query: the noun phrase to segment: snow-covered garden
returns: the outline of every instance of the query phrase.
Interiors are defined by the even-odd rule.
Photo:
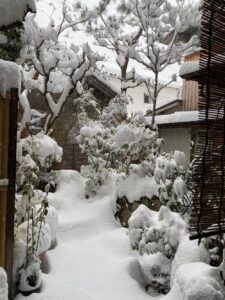
[[[0,96],[6,99],[11,88],[18,88],[19,110],[17,137],[16,191],[14,232],[13,293],[16,300],[28,299],[121,300],[145,300],[149,299],[178,300],[225,300],[225,264],[215,237],[190,241],[189,226],[192,208],[192,164],[180,148],[170,152],[161,151],[164,140],[160,137],[155,118],[156,102],[161,91],[180,80],[177,74],[183,56],[199,48],[198,35],[187,33],[190,28],[200,26],[201,13],[198,9],[199,3],[195,4],[191,1],[141,0],[97,0],[90,4],[86,1],[59,0],[55,1],[11,0],[0,0]],[[87,161],[79,171],[59,169],[64,150],[54,137],[54,126],[68,103],[72,103],[71,115],[74,123],[71,132],[78,128],[80,133],[70,135],[78,144]],[[132,99],[127,91],[145,84],[152,107],[152,114],[148,117],[139,111],[129,114],[127,108]],[[90,76],[98,77],[100,83],[106,82],[116,95],[103,105],[94,90],[87,84]],[[0,300],[8,299],[7,274],[0,266]],[[110,78],[113,64],[120,83],[115,89],[111,84]],[[32,108],[34,95],[45,112]],[[6,178],[0,180],[0,186],[8,185]]]

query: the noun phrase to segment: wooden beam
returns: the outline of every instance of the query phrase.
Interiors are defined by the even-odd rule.
[[[7,172],[9,181],[7,197],[6,218],[6,242],[5,247],[6,245],[5,260],[5,269],[7,273],[8,279],[9,291],[8,296],[9,294],[9,299],[13,299],[13,288],[12,284],[13,278],[13,259],[14,237],[14,220],[15,202],[16,170],[16,156],[17,134],[17,127],[18,105],[18,89],[13,88],[15,89],[11,89],[11,94],[9,108],[9,123],[10,125],[8,129],[9,142],[8,145],[8,151]]]

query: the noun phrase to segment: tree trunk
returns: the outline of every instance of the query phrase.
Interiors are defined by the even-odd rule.
[[[155,122],[156,105],[158,94],[158,73],[155,73],[155,81],[154,85],[153,100],[152,118],[151,126],[152,128]]]

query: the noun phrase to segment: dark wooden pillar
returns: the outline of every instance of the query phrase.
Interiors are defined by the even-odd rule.
[[[4,184],[0,185],[0,264],[7,272],[9,288],[9,300],[13,299],[12,273],[13,263],[14,234],[14,218],[15,196],[16,168],[16,154],[17,132],[18,97],[18,89],[11,89],[11,91],[7,93],[6,99],[1,98],[0,101],[0,179],[6,179]]]

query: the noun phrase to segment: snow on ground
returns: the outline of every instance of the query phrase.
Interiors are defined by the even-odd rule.
[[[114,218],[116,193],[115,181],[101,188],[97,196],[85,200],[85,182],[78,172],[68,170],[58,171],[57,191],[49,196],[51,204],[56,208],[59,217],[58,238],[58,244],[55,249],[48,251],[50,274],[43,274],[43,283],[41,293],[35,293],[27,297],[17,294],[16,300],[91,300],[194,300],[225,300],[225,290],[220,275],[220,269],[207,265],[208,259],[207,254],[187,239],[181,243],[174,261],[173,269],[172,288],[168,295],[151,297],[144,288],[145,279],[135,252],[131,250],[127,229],[121,227]]]
[[[77,300],[151,300],[152,298],[136,280],[131,277],[135,277],[136,259],[130,247],[127,230],[119,225],[113,216],[113,212],[115,208],[115,194],[112,188],[106,187],[100,191],[99,197],[84,199],[84,181],[76,171],[60,171],[59,174],[60,179],[56,193],[50,195],[50,200],[57,210],[59,216],[58,239],[58,245],[54,250],[50,250],[48,255],[50,260],[51,270],[49,274],[43,274],[43,288],[41,294],[34,294],[28,297],[17,295],[16,300],[60,300],[64,299]],[[160,297],[154,297],[154,299],[160,299]]]

